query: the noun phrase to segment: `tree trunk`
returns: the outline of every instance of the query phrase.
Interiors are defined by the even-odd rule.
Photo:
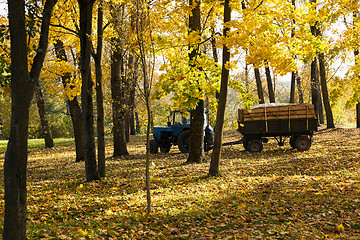
[[[3,129],[3,121],[2,106],[2,93],[0,93],[0,139],[3,139],[4,138]]]
[[[135,104],[136,84],[137,79],[136,76],[136,68],[137,64],[134,63],[134,60],[132,56],[130,56],[129,59],[130,64],[128,65],[130,66],[129,87],[128,107],[128,117],[129,135],[135,135],[134,115]]]
[[[291,77],[290,94],[289,104],[290,103],[295,103],[295,88],[296,82],[297,72],[292,72]],[[296,23],[294,19],[293,22],[293,27],[291,31],[291,38],[294,38],[295,34],[295,25]],[[296,7],[296,4],[295,0],[291,0],[292,5],[295,11]],[[293,58],[296,59],[296,56]]]
[[[86,181],[100,180],[97,166],[94,129],[93,99],[93,83],[91,75],[91,65],[90,61],[91,51],[91,42],[90,40],[92,24],[92,12],[94,0],[78,0],[80,11],[80,68],[82,80],[81,105],[82,109],[83,135],[85,150],[84,156],[85,158]]]
[[[314,59],[311,63],[311,100],[314,107],[315,112],[318,119],[320,122],[319,110],[320,112],[319,99],[319,90],[317,84],[317,80],[318,76],[317,71],[318,73],[317,66],[317,60],[315,57]]]
[[[360,103],[358,102],[357,101],[356,108],[356,128],[360,128]]]
[[[322,95],[325,111],[326,114],[327,128],[335,128],[332,111],[331,109],[326,80],[326,72],[324,59],[324,55],[323,53],[319,53],[318,56],[320,72],[320,76],[321,84]]]
[[[360,128],[360,102],[358,101],[356,105],[356,128]],[[357,46],[354,51],[355,63],[356,66],[358,66],[359,62],[358,58],[359,54],[359,47]],[[358,21],[359,13],[356,11],[354,11],[353,14],[353,22]],[[360,78],[360,76],[359,75],[358,78],[358,82]],[[355,24],[354,27],[352,28],[355,28]]]
[[[275,103],[275,98],[274,89],[272,81],[271,72],[270,74],[270,69],[269,67],[265,67],[265,71],[267,82],[269,97],[270,103]]]
[[[28,134],[29,112],[30,104],[34,90],[38,80],[45,56],[48,44],[48,40],[49,28],[52,10],[57,1],[47,0],[44,6],[38,50],[34,58],[32,68],[29,75],[28,66],[25,20],[25,2],[22,0],[12,0],[8,2],[8,10],[11,50],[11,95],[12,99],[11,106],[11,123],[9,139],[5,156],[4,169],[4,188],[5,192],[4,196],[5,202],[3,236],[4,240],[26,240],[26,219],[27,211],[26,207],[27,193],[26,185],[27,179],[27,144]]]
[[[216,44],[216,35],[215,37],[216,33],[214,27],[211,27],[211,47],[212,45],[213,58],[216,63],[218,62],[218,56]]]
[[[104,101],[102,85],[102,71],[101,62],[102,58],[103,38],[103,13],[102,2],[99,3],[98,11],[97,34],[98,32],[97,39],[97,47],[96,54],[94,54],[95,69],[96,83],[96,94],[97,116],[97,139],[98,147],[97,145],[98,151],[98,169],[100,177],[106,177],[105,164],[105,141],[104,118],[104,108],[103,103]]]
[[[256,79],[257,91],[259,100],[259,104],[261,104],[265,103],[263,91],[261,78],[259,69],[254,67],[255,81]]]
[[[81,115],[81,109],[78,100],[77,96],[75,96],[71,99],[67,98],[66,100],[69,108],[73,127],[74,138],[75,142],[76,158],[76,162],[84,161],[84,146],[83,135]],[[57,59],[60,61],[68,61],[65,50],[63,42],[61,40],[57,40],[54,44],[54,47]],[[65,73],[62,77],[62,82],[65,90],[67,88],[71,78],[71,73]]]
[[[135,112],[135,116],[136,128],[135,126],[136,130],[136,133],[139,134],[141,133],[141,128],[139,119],[138,114],[139,113]]]
[[[297,71],[296,74],[296,79],[297,89],[298,91],[299,103],[304,103],[303,90],[302,91],[301,79]]]
[[[47,116],[45,108],[45,104],[43,96],[39,82],[38,81],[36,87],[35,91],[35,95],[37,106],[42,128],[44,136],[45,144],[45,148],[50,148],[54,147],[54,142],[52,136],[51,131],[47,118]]]
[[[26,205],[26,201],[27,191],[26,186],[27,152],[28,123],[29,119],[29,109],[31,96],[29,91],[30,87],[29,81],[28,68],[26,36],[25,27],[25,3],[21,0],[8,1],[9,17],[9,24],[11,40],[11,61],[12,65],[11,70],[12,109],[11,114],[11,126],[9,140],[5,156],[4,171],[5,193],[5,213],[4,220],[3,239],[11,240],[26,239],[26,216],[27,212]]]
[[[188,164],[195,163],[200,163],[204,161],[205,161],[204,144],[204,100],[199,100],[199,101],[195,109],[190,110],[190,122],[189,145],[189,155],[186,163]]]
[[[220,165],[221,151],[222,140],[224,119],[226,106],[227,95],[228,89],[229,69],[226,68],[226,64],[230,61],[230,49],[228,49],[226,45],[223,45],[223,60],[221,78],[221,82],[218,107],[216,121],[214,141],[214,147],[211,159],[210,169],[209,170],[209,174],[213,176],[220,176],[219,165]],[[224,7],[224,25],[231,20],[231,9],[229,4],[229,0],[225,0]],[[225,27],[223,32],[223,36],[227,37],[227,34],[230,28]]]
[[[122,81],[120,73],[121,73],[121,65],[123,64],[120,47],[115,43],[115,48],[112,52],[111,71],[111,92],[112,98],[113,120],[113,137],[114,151],[113,156],[116,157],[128,155],[128,153],[126,145],[125,132],[124,111],[122,105],[124,98],[121,85],[122,85]]]
[[[322,107],[320,90],[319,79],[319,74],[317,59],[315,56],[311,64],[311,94],[312,104],[314,105],[314,109],[317,116],[320,124],[324,123],[323,111]],[[318,26],[318,22],[315,22],[314,24],[310,26],[310,28],[312,35],[316,37],[318,33],[317,30]],[[316,4],[316,0],[310,0],[310,2]]]
[[[199,163],[205,161],[204,144],[204,100],[199,100],[196,108],[191,110],[190,130],[189,139],[189,155],[186,163]],[[189,4],[192,8],[191,13],[189,17],[189,33],[195,32],[196,34],[200,34],[201,27],[200,18],[200,0],[189,0]],[[199,43],[195,43],[189,46],[189,66],[196,68],[195,60],[199,54],[200,48]]]
[[[290,96],[289,103],[295,103],[295,93],[296,77],[296,72],[292,72],[291,77],[290,93]]]

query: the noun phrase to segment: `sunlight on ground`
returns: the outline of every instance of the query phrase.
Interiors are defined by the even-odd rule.
[[[223,146],[221,165],[222,178],[208,177],[209,162],[192,165],[183,165],[187,158],[175,147],[167,154],[151,155],[151,173],[152,215],[146,214],[144,137],[140,136],[132,137],[131,142],[128,146],[130,156],[115,159],[111,157],[112,152],[111,145],[107,145],[107,177],[101,181],[86,184],[84,176],[84,163],[76,163],[73,148],[64,146],[49,150],[34,149],[30,151],[28,170],[28,230],[27,235],[29,239],[197,239],[318,239],[328,238],[356,239],[360,234],[360,131],[353,129],[322,130],[315,135],[313,146],[307,152],[299,152],[291,149],[287,142],[282,148],[273,140],[264,145],[264,151],[259,154],[252,154],[244,151],[242,145]],[[238,140],[239,136],[236,132],[228,132],[225,136],[225,142]],[[2,207],[1,222],[3,218],[4,207]]]

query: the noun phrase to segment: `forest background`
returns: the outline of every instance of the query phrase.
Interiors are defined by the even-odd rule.
[[[254,73],[254,66],[260,70],[265,101],[270,103],[268,85],[271,81],[276,102],[290,102],[291,72],[298,71],[298,75],[301,80],[304,102],[311,102],[311,59],[317,51],[325,52],[326,73],[331,105],[335,123],[340,126],[356,127],[355,105],[358,99],[356,92],[358,88],[357,71],[354,54],[358,45],[356,9],[355,1],[344,2],[328,1],[320,2],[312,7],[317,11],[311,14],[310,3],[298,2],[296,9],[289,2],[273,1],[266,3],[249,2],[249,6],[258,6],[253,17],[241,22],[244,16],[239,11],[234,14],[232,37],[227,40],[232,47],[231,78],[232,84],[230,88],[225,119],[225,129],[236,129],[236,109],[258,104],[257,88]],[[51,44],[61,38],[68,56],[68,62],[56,60],[54,45],[50,44],[40,80],[41,89],[45,106],[45,111],[53,137],[74,137],[73,129],[66,99],[79,95],[81,83],[78,62],[80,47],[77,35],[78,21],[77,1],[65,1],[65,3],[58,2],[53,14],[50,32]],[[174,55],[184,59],[177,59],[176,64],[186,66],[186,48],[190,39],[187,35],[186,11],[188,7],[185,2],[159,2],[152,3],[152,33],[156,50],[154,80],[159,88],[170,83],[162,80],[171,66],[175,66]],[[102,59],[104,92],[104,105],[106,113],[111,113],[111,54],[114,35],[119,34],[124,62],[122,74],[129,75],[131,70],[127,67],[132,48],[129,12],[125,3],[119,8],[120,14],[115,17],[111,15],[111,3],[105,4],[104,58]],[[5,140],[9,136],[11,107],[9,84],[10,73],[9,46],[6,15],[2,10],[1,53],[1,113],[0,118],[1,138]],[[217,1],[204,5],[202,25],[202,52],[209,59],[219,61],[221,41],[221,9]],[[165,125],[170,107],[177,108],[189,107],[184,101],[175,97],[172,104],[173,95],[153,101],[152,110],[154,117],[153,125]],[[41,2],[28,1],[29,36],[30,56],[34,54],[41,21],[35,17],[41,15]],[[144,105],[138,90],[131,93],[135,99],[131,105],[127,102],[127,107],[132,113],[132,117],[138,116],[138,133],[145,133],[147,119]],[[29,138],[40,138],[44,136],[35,97],[31,106],[29,132]],[[105,114],[105,130],[107,137],[112,134],[112,114]],[[321,28],[323,36],[311,36],[310,26],[316,22]],[[72,85],[64,88],[60,78],[67,72],[71,73]],[[214,96],[210,96],[211,122],[215,123],[216,106]],[[185,87],[187,78],[173,85],[170,90],[179,91]],[[219,86],[218,80],[208,80],[208,85],[212,84],[211,93]],[[93,26],[95,39],[97,19],[95,15]],[[267,65],[273,74],[268,81]],[[294,101],[299,102],[299,88]],[[291,34],[296,34],[295,40],[291,40]],[[177,77],[181,79],[183,73],[179,73]],[[213,73],[219,70],[207,69]],[[249,34],[246,40],[243,34]],[[257,45],[256,50],[250,48]],[[289,60],[292,56],[297,60]]]

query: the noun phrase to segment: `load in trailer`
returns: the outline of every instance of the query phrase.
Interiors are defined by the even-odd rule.
[[[318,122],[313,105],[311,104],[283,104],[279,105],[267,104],[263,104],[255,107],[250,110],[244,109],[238,109],[238,130],[243,136],[241,141],[245,149],[250,152],[261,152],[263,149],[263,143],[268,142],[268,137],[274,137],[278,142],[279,146],[284,146],[285,139],[289,138],[291,147],[303,151],[307,150],[310,148],[314,131],[317,131]]]

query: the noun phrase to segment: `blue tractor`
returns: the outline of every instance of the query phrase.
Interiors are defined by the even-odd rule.
[[[189,153],[189,144],[190,122],[190,117],[186,118],[180,111],[172,111],[167,124],[167,127],[153,127],[153,133],[154,139],[150,141],[150,153],[154,154],[157,153],[159,148],[162,153],[168,153],[170,150],[172,145],[178,145],[179,150],[183,153]],[[207,114],[203,114],[205,115],[204,129],[204,150],[207,151],[211,150],[213,146],[213,129],[210,125],[208,119]]]

